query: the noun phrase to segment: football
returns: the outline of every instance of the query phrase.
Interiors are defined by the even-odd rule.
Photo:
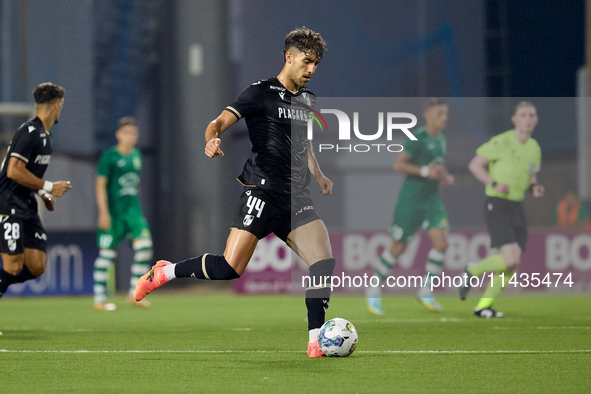
[[[347,320],[340,318],[334,318],[324,323],[320,330],[318,341],[319,346],[325,355],[331,357],[346,357],[352,354],[356,350],[358,339],[358,335],[354,326]]]

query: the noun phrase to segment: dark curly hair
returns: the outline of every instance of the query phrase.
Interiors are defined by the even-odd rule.
[[[33,92],[35,103],[40,104],[44,104],[49,102],[55,99],[60,99],[64,97],[65,93],[65,89],[55,84],[49,82],[45,82],[37,86]]]
[[[326,43],[319,33],[317,33],[310,29],[303,26],[288,33],[285,39],[283,50],[283,58],[285,62],[285,55],[292,46],[305,53],[312,52],[316,55],[318,61],[320,61],[326,49]]]
[[[444,99],[435,97],[432,97],[427,100],[424,106],[425,111],[426,110],[434,106],[441,105],[447,105],[446,101]]]
[[[130,126],[136,126],[136,122],[135,118],[128,116],[125,117],[121,118],[118,120],[117,127],[118,125],[117,129],[120,129],[126,126],[132,125]]]

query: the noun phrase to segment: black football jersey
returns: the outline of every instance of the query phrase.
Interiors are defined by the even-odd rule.
[[[301,88],[295,93],[286,89],[276,77],[256,82],[244,90],[235,101],[225,109],[231,112],[239,119],[245,118],[252,146],[250,155],[238,180],[246,186],[261,188],[287,195],[309,196],[310,173],[308,167],[308,151],[307,124],[310,117],[310,110],[315,104],[315,95],[306,88]]]
[[[37,203],[35,197],[36,190],[24,186],[7,177],[7,172],[8,162],[10,158],[14,157],[25,162],[27,169],[37,177],[42,178],[50,162],[52,151],[51,134],[45,131],[43,124],[39,118],[36,117],[29,120],[22,125],[15,134],[9,146],[6,156],[2,162],[0,173],[0,214],[11,215],[26,218],[34,217],[37,213]]]

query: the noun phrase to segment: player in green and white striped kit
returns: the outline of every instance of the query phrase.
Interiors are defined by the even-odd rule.
[[[441,307],[435,300],[430,290],[431,277],[440,275],[444,261],[444,255],[448,245],[448,234],[449,226],[445,209],[438,192],[439,184],[446,186],[453,185],[454,179],[444,167],[444,158],[446,154],[446,138],[442,132],[446,125],[448,116],[448,105],[440,99],[430,99],[424,112],[426,126],[419,128],[414,135],[418,139],[408,141],[394,162],[394,171],[408,175],[399,194],[393,221],[389,231],[393,241],[391,248],[383,253],[379,262],[375,269],[375,273],[381,280],[380,286],[366,288],[369,311],[376,314],[383,314],[381,299],[381,284],[390,273],[397,259],[404,251],[407,244],[421,225],[431,239],[433,246],[429,253],[425,269],[425,278],[423,287],[417,292],[417,300],[433,311],[440,311]]]
[[[127,235],[131,237],[134,254],[134,261],[131,267],[131,276],[128,303],[137,307],[146,308],[150,306],[147,301],[135,302],[133,292],[137,279],[150,270],[150,263],[153,254],[151,233],[147,222],[142,213],[138,192],[142,162],[141,152],[135,148],[138,138],[138,129],[133,118],[125,117],[119,120],[116,135],[118,141],[117,145],[104,151],[100,158],[97,170],[96,187],[97,203],[99,212],[97,238],[99,249],[99,255],[94,264],[94,308],[100,310],[114,310],[117,306],[106,302],[107,296],[106,288],[107,270],[114,261],[117,255],[117,248]]]

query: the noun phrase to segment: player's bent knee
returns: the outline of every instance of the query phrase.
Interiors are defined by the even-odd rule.
[[[406,247],[406,243],[402,243],[400,242],[394,241],[390,249],[390,253],[394,256],[397,257],[399,256],[405,251]]]
[[[3,267],[4,271],[11,275],[15,275],[14,276],[18,275],[22,272],[24,264],[10,264],[4,263]]]
[[[18,275],[22,271],[25,261],[25,254],[17,255],[11,255],[13,256],[3,254],[2,257],[3,263],[3,267],[4,271],[12,275]]]
[[[245,270],[249,262],[249,260],[245,260],[242,256],[238,256],[234,255],[230,256],[224,256],[221,256],[228,265],[230,267],[236,272],[239,277]]]
[[[37,277],[41,275],[45,272],[46,269],[47,259],[45,258],[32,264],[27,263],[28,268],[32,275],[33,275]]]
[[[237,269],[232,266],[226,259],[223,255],[219,255],[205,254],[202,259],[204,260],[202,264],[206,278],[213,280],[227,280],[238,279],[244,270]]]
[[[45,271],[45,266],[41,266],[43,267],[30,267],[29,270],[33,276],[37,277],[42,275]]]
[[[434,247],[438,252],[445,253],[448,247],[449,247],[449,243],[446,241],[442,242],[438,242],[434,244]]]

